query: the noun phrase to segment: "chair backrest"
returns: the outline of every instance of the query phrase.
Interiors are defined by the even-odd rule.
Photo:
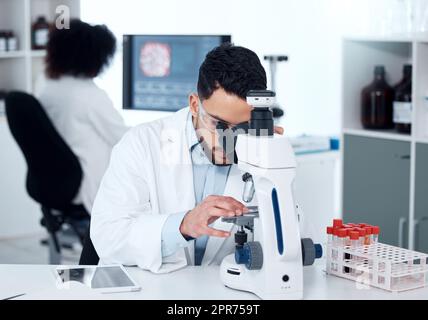
[[[28,167],[27,178],[26,183],[27,191],[33,199],[44,206],[56,209],[62,209],[69,206],[79,190],[82,178],[82,170],[78,159],[61,137],[56,130],[38,100],[31,95],[21,92],[10,92],[5,98],[7,120],[11,132],[23,153]]]

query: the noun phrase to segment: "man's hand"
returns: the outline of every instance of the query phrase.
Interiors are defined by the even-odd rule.
[[[229,237],[231,233],[211,228],[208,226],[220,217],[228,217],[239,216],[249,211],[241,202],[240,202],[231,197],[223,196],[217,196],[211,195],[206,198],[197,206],[186,214],[180,226],[180,231],[183,236],[197,238],[203,235],[222,237]]]
[[[284,129],[282,127],[278,126],[274,126],[274,132],[281,135],[284,133]]]

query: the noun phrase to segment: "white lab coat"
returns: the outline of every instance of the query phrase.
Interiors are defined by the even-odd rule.
[[[161,249],[161,235],[163,226],[169,214],[192,210],[195,206],[195,199],[192,166],[185,130],[189,109],[185,108],[170,116],[147,124],[143,124],[130,130],[114,148],[109,166],[102,180],[92,211],[91,238],[102,263],[118,263],[126,265],[135,265],[156,273],[170,272],[194,263],[194,241],[190,241],[189,246],[166,258],[162,258]],[[202,264],[219,264],[224,256],[234,251],[234,240],[232,236],[226,239],[214,237],[209,238]],[[241,173],[234,164],[230,171],[224,193],[238,200],[242,199],[243,185]],[[233,224],[225,223],[219,219],[213,224],[213,228],[230,231],[235,228]]]
[[[82,167],[83,175],[80,189],[73,203],[83,204],[90,213],[96,193],[109,161],[112,148],[121,138],[128,129],[106,93],[96,85],[92,79],[79,78],[68,76],[64,76],[59,79],[51,80],[43,77],[39,78],[38,89],[36,95],[54,126],[59,133],[77,157]]]

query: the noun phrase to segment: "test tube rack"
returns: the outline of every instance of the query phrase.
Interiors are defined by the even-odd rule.
[[[423,287],[427,285],[428,261],[428,254],[421,253],[377,242],[369,245],[362,245],[357,247],[345,246],[339,246],[332,244],[327,244],[327,273],[336,276],[352,280],[365,285],[369,285],[393,292],[398,292]]]

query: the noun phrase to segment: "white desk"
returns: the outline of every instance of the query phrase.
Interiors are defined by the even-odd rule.
[[[181,300],[194,299],[211,300],[223,299],[227,300],[240,299],[258,299],[251,293],[241,292],[224,287],[220,281],[218,267],[214,266],[205,268],[197,267],[189,267],[169,274],[157,275],[135,268],[128,268],[131,275],[142,287],[141,292],[95,295],[83,290],[61,290],[56,288],[53,272],[54,267],[47,265],[0,265],[0,299],[23,293],[28,294],[16,299],[134,299],[160,299],[165,300],[174,299]],[[358,289],[356,282],[325,275],[323,263],[318,265],[304,268],[304,299],[428,299],[428,287],[400,293],[392,293],[371,287],[367,289]]]

